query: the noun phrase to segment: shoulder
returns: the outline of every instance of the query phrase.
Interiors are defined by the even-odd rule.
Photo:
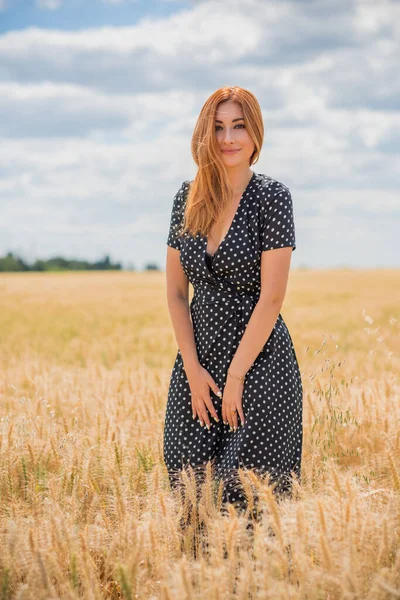
[[[268,175],[262,173],[257,175],[255,183],[258,193],[257,193],[260,203],[261,212],[268,211],[271,207],[276,205],[277,201],[281,206],[284,202],[291,204],[291,193],[289,187],[284,183]]]
[[[255,180],[255,184],[262,193],[262,195],[268,195],[271,197],[283,192],[286,193],[290,193],[289,187],[281,181],[277,180],[270,176],[265,174],[259,173]]]
[[[186,200],[188,190],[191,182],[187,180],[184,180],[175,194],[173,202],[173,210],[176,211],[180,211],[184,208]]]
[[[191,182],[188,180],[184,180],[181,184],[177,192],[177,195],[181,195],[185,193],[188,189],[190,186]]]
[[[192,182],[193,181],[188,180],[184,180],[181,185],[178,191],[178,194],[183,197],[186,196]]]

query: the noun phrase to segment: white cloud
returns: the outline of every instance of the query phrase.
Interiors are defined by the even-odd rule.
[[[172,90],[164,94],[161,99],[159,95],[146,93],[138,95],[109,95],[90,88],[71,84],[56,84],[49,82],[34,84],[22,84],[14,82],[0,82],[0,134],[11,137],[59,137],[63,135],[82,137],[100,132],[114,131],[128,135],[131,130],[133,134],[139,130],[143,135],[155,122],[162,121],[166,128],[172,120],[175,125],[187,116],[192,114],[195,97],[194,93],[189,91],[182,93]],[[13,118],[18,113],[18,119]]]
[[[0,35],[0,162],[2,169],[0,192],[3,221],[0,254],[16,242],[36,253],[73,247],[84,256],[101,249],[119,252],[118,259],[125,260],[144,250],[144,257],[162,263],[172,197],[181,181],[193,177],[195,169],[190,152],[190,137],[200,108],[209,94],[223,84],[237,84],[252,90],[259,99],[264,114],[265,140],[261,160],[254,168],[288,184],[294,194],[299,252],[294,255],[294,262],[312,262],[317,254],[328,263],[344,261],[351,246],[337,247],[339,234],[357,232],[359,242],[348,261],[365,265],[374,258],[367,240],[377,240],[376,228],[383,232],[382,258],[394,261],[389,249],[398,216],[398,139],[400,132],[400,117],[398,68],[400,8],[396,3],[382,0],[381,9],[371,2],[271,2],[267,5],[251,0],[227,5],[216,2],[196,3],[192,8],[158,20],[146,19],[131,27],[110,27],[74,32],[32,28]]]

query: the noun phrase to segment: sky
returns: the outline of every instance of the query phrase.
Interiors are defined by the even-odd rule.
[[[199,113],[208,96],[223,85],[238,85],[253,92],[261,104],[265,129],[264,143],[259,161],[250,168],[284,183],[292,193],[297,247],[292,256],[292,268],[366,268],[399,267],[400,184],[400,78],[397,71],[400,52],[400,1],[394,0],[255,0],[194,1],[166,0],[0,0],[0,256],[11,251],[30,261],[59,255],[96,261],[106,255],[128,268],[143,269],[149,262],[165,268],[166,243],[173,197],[185,179],[193,179],[197,169],[190,151],[191,136]]]

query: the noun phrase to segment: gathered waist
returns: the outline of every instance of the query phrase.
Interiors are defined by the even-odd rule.
[[[258,293],[251,294],[237,290],[232,290],[220,288],[213,288],[209,286],[205,286],[203,287],[196,287],[194,290],[194,294],[190,306],[198,304],[224,304],[232,306],[235,306],[243,304],[256,303],[261,295]]]
[[[260,293],[251,293],[229,287],[219,288],[205,284],[194,288],[194,294],[190,306],[190,310],[194,327],[195,340],[199,358],[201,362],[206,359],[214,345],[228,325],[234,335],[228,336],[229,344],[226,348],[226,354],[230,355],[240,340],[248,324],[254,309],[260,297]],[[283,321],[280,313],[276,322]]]

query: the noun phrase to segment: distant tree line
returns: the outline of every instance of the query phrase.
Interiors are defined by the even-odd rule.
[[[29,271],[53,271],[76,270],[121,270],[123,266],[119,263],[112,263],[108,254],[102,260],[92,263],[88,261],[72,259],[70,260],[59,256],[45,260],[37,260],[33,263],[29,264],[21,258],[10,252],[4,257],[0,257],[0,272]]]

